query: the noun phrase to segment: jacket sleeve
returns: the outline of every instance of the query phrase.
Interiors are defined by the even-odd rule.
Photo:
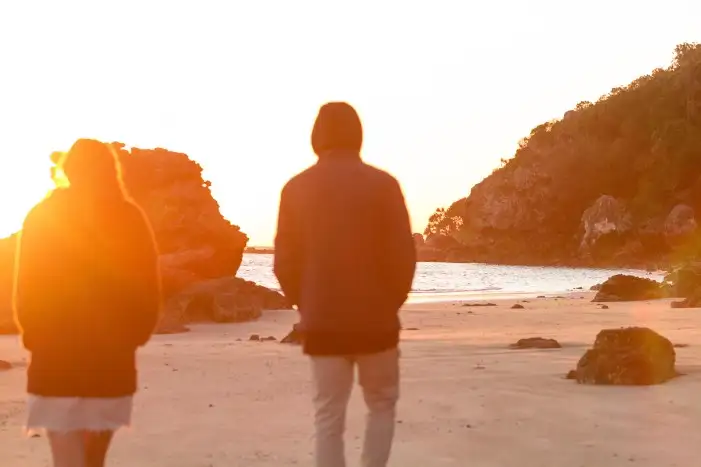
[[[148,342],[156,327],[161,317],[163,300],[158,250],[150,224],[145,215],[140,208],[135,208],[134,235],[134,257],[133,269],[130,275],[132,279],[132,292],[135,303],[132,309],[129,327],[133,332],[135,343],[139,346],[143,346]]]
[[[387,189],[383,197],[381,217],[383,225],[380,231],[384,238],[382,249],[385,267],[384,276],[387,286],[388,297],[391,303],[398,308],[403,305],[411,291],[416,267],[416,250],[411,229],[410,220],[403,193],[398,182],[392,178],[388,184]]]
[[[285,296],[291,305],[298,305],[300,300],[302,247],[300,224],[296,205],[288,183],[283,189],[281,194],[277,230],[274,248],[274,272]]]
[[[25,219],[22,230],[17,237],[13,284],[13,309],[15,321],[22,334],[23,344],[28,350],[32,350],[33,343],[42,338],[42,330],[50,330],[51,324],[46,322],[51,317],[41,314],[45,309],[44,302],[51,293],[48,289],[54,282],[51,277],[52,271],[46,266],[53,263],[51,255],[54,251],[51,244],[51,238],[42,235],[41,215],[38,208],[34,208]]]

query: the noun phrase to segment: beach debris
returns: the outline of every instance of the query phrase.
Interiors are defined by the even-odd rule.
[[[299,345],[303,344],[303,336],[300,325],[301,324],[297,323],[293,325],[293,329],[280,341],[280,343],[287,344]]]
[[[619,274],[611,277],[601,285],[600,289],[592,301],[597,302],[636,301],[662,298],[665,294],[661,283],[655,281],[650,279],[633,276]]]
[[[689,347],[689,344],[683,343],[678,343],[673,345],[675,349],[676,348],[685,348]]]
[[[253,334],[249,336],[249,341],[259,341],[261,340],[260,335],[256,334]]]
[[[523,305],[519,304],[515,304],[510,308],[513,309],[524,309],[525,307]]]
[[[622,385],[649,385],[660,384],[673,378],[678,375],[675,369],[675,360],[676,356],[673,345],[668,339],[651,329],[642,327],[630,327],[618,329],[606,329],[599,332],[595,340],[593,348],[586,351],[579,361],[575,370],[574,379],[581,384]]]
[[[601,309],[609,309],[610,307],[608,305],[604,304],[600,304],[597,306]]]
[[[488,303],[465,303],[461,305],[464,307],[489,307],[498,306],[494,303],[486,302]]]
[[[549,338],[536,337],[527,338],[519,339],[516,343],[509,346],[512,349],[548,349],[561,348],[560,344],[557,340]]]
[[[541,299],[543,299],[547,298],[547,297],[543,295],[540,295],[535,298]]]
[[[420,329],[416,327],[408,327],[410,328],[405,328],[402,330],[409,331],[417,331]]]
[[[4,371],[9,370],[13,368],[13,366],[10,362],[2,360],[0,360],[0,371]]]

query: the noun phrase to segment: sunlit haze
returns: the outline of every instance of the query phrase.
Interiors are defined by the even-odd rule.
[[[592,100],[656,67],[669,65],[676,43],[701,41],[701,2],[675,0],[664,2],[615,1],[565,2],[548,0],[471,2],[365,1],[123,1],[1,2],[0,7],[0,191],[3,212],[0,218],[0,235],[17,230],[26,211],[49,188],[49,154],[67,148],[77,137],[92,137],[145,148],[160,147],[186,153],[202,164],[225,216],[249,234],[252,245],[271,245],[274,234],[279,190],[289,177],[314,162],[309,135],[318,106],[328,100],[346,100],[356,107],[365,125],[364,159],[397,175],[404,188],[416,232],[422,230],[431,211],[468,194],[471,187],[499,165],[500,158],[511,157],[519,139],[541,122],[558,117],[581,100]]]

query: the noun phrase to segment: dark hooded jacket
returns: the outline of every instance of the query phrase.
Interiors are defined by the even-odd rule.
[[[342,355],[378,352],[395,347],[398,343],[400,326],[398,312],[410,292],[415,269],[416,255],[408,214],[401,188],[392,176],[363,162],[359,154],[362,143],[362,128],[355,110],[346,103],[330,103],[321,108],[312,133],[312,145],[319,158],[318,163],[290,180],[282,190],[275,247],[275,272],[286,296],[300,310],[305,352],[312,355]]]
[[[44,396],[65,397],[119,397],[133,394],[137,388],[135,350],[148,341],[158,319],[161,302],[157,252],[150,226],[140,208],[121,197],[99,202],[83,196],[73,188],[56,190],[28,213],[20,235],[16,260],[14,306],[24,345],[31,353],[31,361],[28,371],[28,393]]]

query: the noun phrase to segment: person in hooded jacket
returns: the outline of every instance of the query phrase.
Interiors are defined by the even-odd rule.
[[[352,389],[356,366],[368,411],[362,459],[364,467],[385,467],[389,459],[394,433],[396,405],[399,397],[399,310],[408,297],[415,271],[416,253],[408,213],[399,183],[389,174],[363,162],[360,155],[363,137],[361,122],[355,110],[345,102],[331,102],[320,108],[311,136],[312,147],[319,159],[316,164],[293,178],[284,187],[281,194],[275,248],[274,270],[285,295],[299,310],[303,335],[303,350],[311,359],[314,388],[315,424],[315,457],[317,467],[342,467],[346,466],[343,439],[347,406]]]
[[[19,237],[14,286],[14,309],[24,346],[32,354],[27,376],[28,404],[27,431],[46,430],[55,467],[103,467],[114,431],[130,424],[133,395],[137,390],[136,350],[147,343],[159,318],[161,298],[157,251],[151,228],[143,212],[129,197],[122,183],[120,165],[112,146],[93,140],[80,139],[59,159],[54,175],[65,174],[69,186],[55,189],[27,214]]]

